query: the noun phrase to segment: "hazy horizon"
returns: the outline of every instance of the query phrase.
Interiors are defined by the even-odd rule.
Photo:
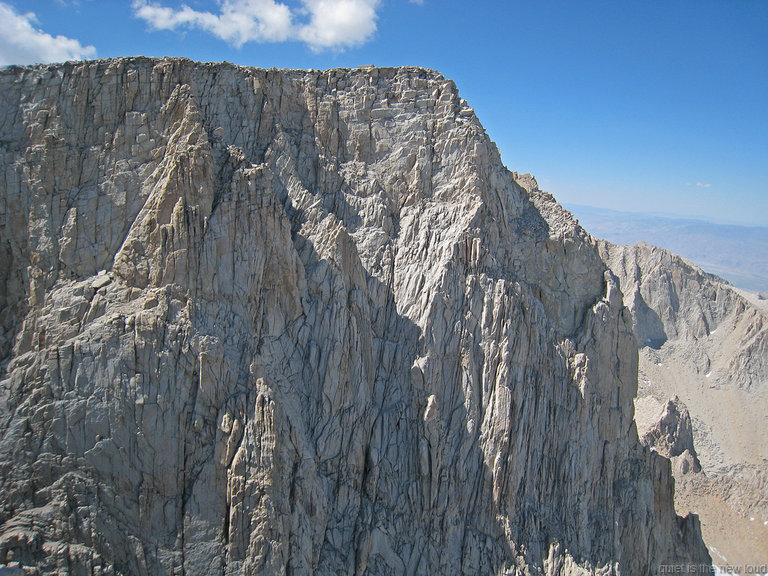
[[[641,241],[664,248],[693,262],[707,272],[717,275],[727,280],[737,287],[754,292],[768,292],[768,227],[724,224],[703,220],[648,213],[623,211],[565,203],[563,207],[570,211],[590,234],[616,244],[634,244]]]
[[[741,228],[755,228],[768,230],[768,223],[764,224],[746,224],[725,219],[712,218],[699,214],[687,214],[659,211],[650,211],[609,208],[574,202],[561,202],[559,198],[555,197],[562,206],[574,214],[581,209],[585,209],[638,217],[646,217],[689,222],[698,222],[708,224],[714,224],[720,226],[733,226]]]

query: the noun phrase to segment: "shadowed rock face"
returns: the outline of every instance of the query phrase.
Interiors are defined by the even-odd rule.
[[[530,178],[510,173],[452,82],[431,71],[416,68],[313,71],[261,70],[174,60],[125,59],[33,68],[11,68],[0,71],[0,244],[0,292],[3,366],[0,411],[0,560],[38,567],[41,573],[162,574],[654,574],[661,563],[710,562],[695,519],[675,516],[669,461],[641,446],[632,419],[637,370],[636,340],[615,279],[603,265],[593,240]]]

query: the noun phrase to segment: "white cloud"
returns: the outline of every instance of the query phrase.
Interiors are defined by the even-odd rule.
[[[698,187],[706,188],[710,188],[712,184],[708,183],[697,182],[696,185]]]
[[[239,47],[250,41],[283,41],[289,39],[292,27],[290,10],[286,5],[269,0],[223,0],[219,14],[195,10],[185,5],[178,9],[167,8],[153,3],[134,2],[133,6],[135,15],[144,20],[155,30],[174,30],[180,28],[198,28],[210,33],[235,46]]]
[[[38,22],[34,13],[19,14],[8,4],[0,1],[0,65],[56,62],[96,57],[96,49],[92,46],[82,46],[78,40],[62,36],[53,36],[35,27]]]
[[[376,10],[379,0],[305,0],[304,2],[311,16],[310,23],[302,27],[299,32],[299,37],[316,50],[328,48],[351,46],[361,44],[370,38],[376,30]]]
[[[248,42],[278,42],[290,40],[299,40],[305,42],[314,50],[333,48],[342,48],[363,43],[371,37],[376,30],[376,8],[381,0],[302,0],[302,9],[292,9],[284,3],[273,0],[221,0],[219,12],[200,11],[183,4],[180,8],[171,8],[144,0],[134,0],[133,7],[135,16],[144,20],[155,30],[174,30],[195,28],[208,32],[232,45],[239,47]],[[300,22],[301,18],[309,21]]]

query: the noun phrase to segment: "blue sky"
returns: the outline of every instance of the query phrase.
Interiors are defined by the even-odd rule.
[[[768,225],[768,3],[764,0],[521,1],[393,0],[192,0],[115,1],[111,0],[0,0],[0,64],[130,55],[175,56],[264,67],[321,68],[370,64],[381,66],[418,65],[433,68],[452,78],[478,115],[511,170],[534,173],[542,186],[563,202],[621,210],[658,212],[699,217],[717,222]]]

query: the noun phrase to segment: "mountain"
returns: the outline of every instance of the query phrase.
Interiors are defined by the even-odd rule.
[[[695,509],[700,515],[704,537],[717,565],[758,566],[768,564],[768,439],[764,432],[768,427],[768,302],[726,284],[682,258],[660,248],[648,245],[620,246],[601,241],[600,254],[619,278],[625,303],[633,314],[633,324],[639,347],[639,383],[635,417],[641,434],[659,437],[659,424],[678,422],[693,433],[693,447],[688,433],[671,435],[700,460],[702,473],[690,473],[694,467],[682,461],[673,463],[677,510]],[[682,447],[668,453],[674,462]],[[674,410],[668,409],[673,397]],[[666,431],[675,427],[661,425]],[[676,411],[684,416],[674,417]]]
[[[637,345],[616,279],[603,262],[596,242],[531,178],[510,172],[452,81],[420,68],[367,68],[320,71],[264,70],[175,59],[134,58],[3,69],[0,73],[0,243],[0,295],[3,365],[0,392],[0,562],[34,568],[41,574],[626,574],[651,576],[663,565],[710,565],[696,516],[676,516],[670,461],[639,442],[632,413],[637,383]]]
[[[694,262],[708,272],[721,276],[737,287],[754,292],[768,292],[768,226],[745,226],[718,224],[699,220],[602,209],[587,206],[566,204],[567,208],[577,217],[580,223],[596,237],[603,238],[615,244],[629,245],[641,242],[659,246]]]

